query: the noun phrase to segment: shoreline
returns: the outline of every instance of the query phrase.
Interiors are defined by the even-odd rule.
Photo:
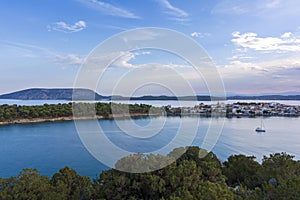
[[[118,119],[134,117],[143,117],[156,116],[160,116],[156,114],[138,113],[134,113],[132,114],[113,114],[115,115],[110,114],[109,116],[98,115],[93,117],[75,117],[71,116],[65,117],[45,118],[41,118],[25,119],[19,119],[8,121],[6,121],[0,122],[0,126],[16,124],[25,124],[36,123],[53,122],[70,121],[81,120],[79,121],[97,119],[97,120],[104,119]]]

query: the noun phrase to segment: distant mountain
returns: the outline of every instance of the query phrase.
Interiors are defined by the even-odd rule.
[[[90,97],[94,95],[96,100],[106,99],[110,98],[108,97],[102,96],[89,89],[74,89],[74,90],[70,88],[64,89],[55,89],[35,88],[31,88],[33,89],[28,89],[11,93],[7,94],[0,95],[0,99],[9,99],[30,100],[72,100],[73,92],[77,100],[88,100],[88,97]]]
[[[290,91],[291,92],[287,92],[271,93],[266,93],[250,94],[244,94],[238,93],[228,92],[226,93],[227,97],[242,96],[252,97],[263,96],[273,96],[277,95],[282,96],[293,96],[300,95],[300,92]]]
[[[76,89],[74,90],[70,88],[64,89],[58,89],[36,88],[31,88],[33,89],[28,89],[15,92],[7,94],[0,95],[0,99],[8,99],[31,100],[72,100],[72,96],[75,91],[74,96],[76,96],[76,100],[90,100],[95,94],[95,100],[138,100],[142,101],[146,100],[151,101],[151,100],[170,101],[175,101],[179,100],[186,101],[210,101],[211,99],[216,100],[222,100],[221,98],[215,97],[211,97],[206,95],[190,96],[182,96],[178,97],[174,96],[167,96],[163,95],[159,96],[153,96],[149,95],[137,97],[126,97],[118,95],[112,96],[103,96],[91,90],[87,89]]]
[[[300,95],[264,95],[260,96],[232,96],[226,98],[229,100],[300,100]]]
[[[209,101],[213,100],[217,101],[220,100],[225,100],[218,97],[212,97],[208,95],[186,96],[178,96],[180,97],[172,96],[167,96],[163,95],[159,96],[151,96],[151,95],[136,97],[110,96],[103,96],[91,90],[87,89],[74,89],[69,88],[63,89],[56,89],[36,88],[28,89],[7,94],[0,95],[0,99],[8,99],[31,100],[72,100],[73,94],[74,94],[76,100],[89,100],[95,96],[95,100],[138,100],[142,101],[145,100],[152,101],[150,100],[170,101],[175,101],[179,100],[186,101]],[[263,95],[259,96],[255,95],[251,96],[236,95],[234,96],[228,96],[227,99],[230,100],[300,100],[300,95]]]
[[[172,96],[167,96],[163,95],[159,96],[155,96],[147,95],[148,96],[132,97],[115,96],[111,96],[111,99],[114,100],[133,100],[138,101],[136,100],[145,101],[143,100],[152,101],[158,100],[161,101],[206,101],[217,100],[224,100],[224,98],[214,97],[198,95],[196,96],[178,96],[180,97]]]
[[[113,100],[158,100],[163,101],[161,100],[170,101],[217,101],[226,100],[223,98],[217,97],[203,96],[197,95],[196,97],[194,96],[183,96],[179,97],[171,96],[148,96],[134,97],[128,98],[130,97],[123,97],[119,96],[116,98],[112,97]],[[225,99],[229,100],[300,100],[300,95],[265,95],[261,96],[230,96]]]

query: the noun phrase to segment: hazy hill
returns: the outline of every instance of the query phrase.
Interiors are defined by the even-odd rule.
[[[300,95],[264,95],[260,96],[233,96],[226,98],[229,100],[300,100]]]
[[[87,100],[91,95],[95,95],[95,99],[98,100],[102,99],[106,99],[109,97],[102,96],[89,89],[76,89],[74,90],[70,88],[64,89],[50,89],[38,88],[34,88],[32,89],[28,89],[15,92],[7,94],[0,95],[0,99],[10,99],[31,100],[72,100],[73,91],[74,93],[75,91],[74,95],[76,95],[76,99],[79,100]]]
[[[183,101],[196,101],[194,100],[203,101],[210,101],[211,99],[216,100],[222,100],[222,98],[215,97],[211,97],[208,95],[197,95],[196,97],[192,96],[182,96],[178,97],[174,96],[163,96],[165,95],[157,96],[151,96],[151,95],[136,97],[126,97],[115,95],[117,96],[103,96],[91,90],[87,89],[76,89],[74,90],[70,88],[64,89],[56,89],[36,88],[28,89],[15,92],[7,94],[0,95],[0,99],[8,99],[31,100],[72,100],[72,96],[74,91],[77,100],[89,100],[95,96],[95,100],[111,100],[109,99],[118,100],[141,100],[139,101],[148,100],[159,100],[172,101],[176,100]],[[230,96],[227,97],[228,100],[300,100],[300,95],[280,95],[253,95],[252,96],[248,95],[246,96],[242,95]]]

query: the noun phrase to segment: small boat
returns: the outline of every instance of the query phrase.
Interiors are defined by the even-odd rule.
[[[257,132],[266,132],[266,130],[261,128],[262,127],[258,127],[254,130]]]
[[[261,126],[256,128],[255,131],[258,132],[266,132],[265,128],[264,130],[264,125],[261,117]]]

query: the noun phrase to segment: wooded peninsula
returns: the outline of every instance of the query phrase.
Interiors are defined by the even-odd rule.
[[[102,103],[98,102],[96,103],[80,103],[52,104],[36,105],[32,106],[10,105],[6,104],[0,105],[0,125],[10,124],[43,122],[60,121],[74,120],[95,119],[109,119],[113,118],[134,117],[154,115],[159,115],[163,112],[161,108],[152,107],[151,105],[141,104],[128,104],[106,103]]]

